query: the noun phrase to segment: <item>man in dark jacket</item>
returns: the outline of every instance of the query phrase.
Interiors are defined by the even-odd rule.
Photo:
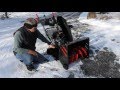
[[[14,54],[18,60],[19,59],[22,62],[27,66],[27,69],[31,71],[35,69],[34,63],[38,62],[47,61],[48,61],[45,57],[36,51],[34,50],[36,49],[35,45],[37,38],[38,38],[49,45],[49,48],[55,48],[41,33],[37,30],[37,24],[38,24],[36,20],[33,18],[28,18],[25,22],[23,27],[19,28],[14,34],[14,46],[13,50]]]

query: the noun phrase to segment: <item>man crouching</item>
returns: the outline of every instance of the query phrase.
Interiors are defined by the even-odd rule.
[[[27,69],[31,71],[35,69],[34,63],[38,62],[39,63],[43,61],[48,61],[45,57],[36,51],[35,52],[36,47],[35,46],[37,38],[38,38],[49,45],[49,48],[55,48],[39,31],[37,28],[38,23],[37,22],[34,18],[29,18],[25,21],[24,25],[15,32],[14,33],[14,46],[13,50],[14,54],[16,57],[18,59],[26,65]]]

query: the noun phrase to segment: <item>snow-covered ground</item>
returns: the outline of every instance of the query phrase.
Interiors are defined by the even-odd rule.
[[[39,65],[38,69],[39,71],[35,73],[31,73],[27,71],[25,66],[20,62],[16,59],[12,52],[13,46],[13,34],[17,29],[23,25],[23,22],[26,18],[31,17],[35,17],[35,15],[36,13],[39,15],[43,15],[44,13],[34,12],[14,12],[16,13],[11,13],[11,18],[9,19],[4,20],[0,20],[0,78],[66,78],[73,74],[75,78],[91,78],[91,76],[87,77],[89,76],[84,75],[82,70],[80,66],[83,63],[80,61],[76,62],[70,65],[70,68],[67,70],[64,69],[59,61],[56,61],[50,56],[47,55],[44,57],[49,58],[50,62],[42,64]],[[118,63],[120,63],[120,40],[120,34],[119,36],[120,30],[120,25],[119,12],[112,12],[108,15],[111,16],[115,16],[115,18],[110,19],[106,20],[92,19],[87,20],[85,12],[82,16],[83,17],[82,19],[80,15],[79,22],[76,23],[79,24],[83,23],[87,25],[88,30],[80,32],[82,28],[78,28],[76,32],[85,36],[86,37],[90,37],[90,45],[93,46],[99,50],[105,50],[102,48],[106,47],[109,49],[107,50],[114,52],[119,60]],[[39,40],[38,40],[36,44],[37,49],[36,50],[41,53],[44,53],[47,49],[47,44],[44,43]],[[38,28],[41,33],[45,35],[45,33],[41,25],[39,23]],[[73,17],[72,20],[71,19],[73,26],[75,23]],[[51,12],[46,12],[46,14],[49,14]],[[71,31],[74,32],[76,31]]]
[[[120,34],[119,36],[120,30],[120,21],[119,17],[120,13],[116,12],[112,12],[110,13],[106,16],[110,16],[108,17],[112,16],[112,18],[107,20],[93,19],[87,19],[81,18],[77,19],[80,21],[78,22],[84,23],[89,25],[88,29],[89,27],[89,30],[83,34],[85,35],[83,36],[90,37],[90,45],[95,47],[101,51],[101,50],[105,50],[102,48],[106,47],[109,49],[107,50],[114,52],[117,56],[118,60],[120,57]],[[120,61],[119,62],[120,64]]]

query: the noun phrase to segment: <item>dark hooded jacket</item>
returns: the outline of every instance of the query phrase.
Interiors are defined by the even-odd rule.
[[[39,30],[34,31],[36,32],[31,32],[26,29],[25,27],[21,27],[21,28],[17,30],[14,34],[14,46],[13,50],[15,53],[24,54],[22,53],[27,53],[29,49],[30,50],[31,50],[35,51],[36,47],[35,46],[37,38],[38,38],[42,41],[48,44],[52,44],[39,32]]]

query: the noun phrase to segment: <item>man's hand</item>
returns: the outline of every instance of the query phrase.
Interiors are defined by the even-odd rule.
[[[55,46],[53,45],[49,45],[49,48],[55,48]]]
[[[34,50],[29,50],[28,53],[32,55],[37,56],[37,52],[33,51]]]

